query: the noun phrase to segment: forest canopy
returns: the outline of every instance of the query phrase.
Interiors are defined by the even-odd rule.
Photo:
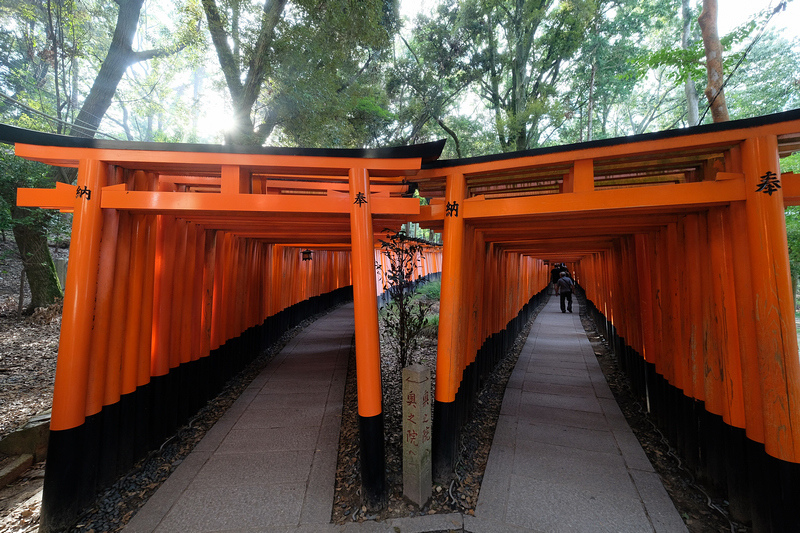
[[[711,76],[705,29],[699,23],[704,5],[717,5],[709,0],[444,0],[427,3],[412,18],[404,15],[411,0],[339,0],[0,0],[0,122],[46,132],[136,141],[316,147],[369,147],[411,144],[447,138],[443,158],[474,156],[693,126],[713,121],[703,90]],[[800,107],[800,40],[781,31],[777,23],[790,0],[771,4],[716,39],[723,60],[716,74],[723,93],[731,120],[763,115]],[[0,231],[14,231],[30,279],[42,284],[31,307],[49,302],[61,292],[46,249],[50,222],[37,221],[31,212],[12,208],[14,189],[25,183],[74,182],[74,171],[18,165],[4,151],[4,173],[0,178]],[[720,12],[730,15],[731,3],[722,3]]]
[[[217,142],[294,146],[361,147],[394,145],[448,138],[445,157],[478,155],[683,127],[711,121],[702,93],[707,73],[698,19],[703,4],[698,0],[440,0],[411,19],[402,17],[398,0],[174,0],[163,2],[84,0],[0,1],[0,121],[44,131],[142,141]],[[800,42],[776,29],[781,13],[767,8],[720,37],[723,52],[726,96],[731,119],[763,115],[797,107],[800,93]]]

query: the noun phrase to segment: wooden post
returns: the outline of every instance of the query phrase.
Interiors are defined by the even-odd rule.
[[[466,193],[466,182],[463,174],[452,174],[447,177],[446,190],[446,207],[444,223],[444,235],[443,266],[440,305],[440,316],[437,355],[437,379],[434,408],[433,478],[437,480],[447,480],[452,475],[455,457],[457,440],[457,429],[456,395],[460,383],[462,368],[460,364],[463,354],[465,337],[462,331],[459,319],[463,306],[463,258],[465,223],[461,213]]]
[[[746,424],[745,428],[747,437],[756,442],[764,443],[764,397],[759,373],[757,331],[754,309],[754,295],[751,284],[752,274],[748,239],[744,237],[748,233],[745,202],[735,202],[731,204],[727,220],[731,229],[732,236],[730,240],[733,257],[732,265],[738,329],[739,351],[743,384],[743,398]]]
[[[758,358],[764,402],[765,446],[768,454],[782,460],[796,463],[800,461],[800,425],[797,421],[800,414],[800,369],[790,276],[788,266],[788,250],[776,136],[766,136],[746,140],[742,145],[742,163],[745,176],[746,209],[754,301]]]
[[[78,193],[74,201],[74,216],[70,248],[73,254],[68,271],[55,383],[48,450],[48,464],[44,486],[40,527],[42,531],[58,531],[67,527],[83,505],[91,498],[94,488],[92,481],[86,479],[85,461],[95,461],[95,457],[88,458],[84,453],[87,438],[85,424],[92,331],[103,220],[100,205],[101,189],[107,183],[108,166],[97,160],[82,159],[78,169]]]
[[[18,317],[22,318],[22,314],[24,306],[24,290],[26,278],[26,272],[23,267],[23,269],[21,272],[19,290],[18,307],[17,312],[18,310]]]
[[[709,243],[711,254],[711,268],[713,274],[714,299],[717,311],[715,314],[719,323],[719,335],[722,342],[720,360],[723,375],[721,379],[724,390],[723,416],[728,424],[738,428],[744,428],[746,423],[739,337],[738,332],[740,328],[736,310],[738,303],[736,299],[733,269],[734,256],[731,245],[732,235],[725,212],[722,208],[715,208],[709,212]]]
[[[377,288],[375,272],[373,235],[368,172],[365,168],[350,169],[350,187],[351,263],[354,294],[354,301],[357,386],[362,468],[362,483],[364,501],[368,508],[381,508],[385,504],[386,492],[381,379],[380,368],[380,352],[377,307]]]

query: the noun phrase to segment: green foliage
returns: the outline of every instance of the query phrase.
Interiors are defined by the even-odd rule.
[[[53,3],[38,1],[5,4],[0,11],[0,70],[3,74],[0,81],[5,98],[0,101],[0,120],[32,128],[60,133],[67,130],[67,124],[75,111],[74,100],[68,97],[72,94],[72,83],[71,74],[82,58],[89,39],[89,23],[87,12],[71,0]]]
[[[646,61],[653,49],[673,49],[678,8],[676,0],[603,0],[526,2],[474,0],[442,2],[433,17],[420,16],[408,46],[411,53],[402,55],[387,83],[387,91],[398,104],[395,114],[406,133],[401,139],[430,135],[433,118],[441,118],[458,136],[460,156],[474,155],[635,133],[653,122],[655,113],[623,116],[619,111],[630,105],[633,90],[651,70]],[[467,100],[472,107],[476,95],[484,106],[463,119],[460,112]],[[655,107],[663,103],[663,96],[652,102],[640,98],[641,104]],[[484,132],[494,131],[494,142],[485,142]],[[409,65],[404,72],[402,60]],[[447,155],[454,150],[449,145]]]
[[[401,231],[396,233],[387,233],[386,239],[381,241],[381,253],[388,259],[388,269],[382,273],[386,280],[383,290],[389,295],[390,302],[381,310],[380,318],[383,328],[382,335],[398,356],[399,370],[413,363],[413,354],[419,342],[420,337],[429,322],[427,315],[432,303],[428,298],[415,297],[414,287],[419,283],[413,275],[422,258],[421,254],[423,246]],[[376,265],[377,270],[381,270],[380,266]]]
[[[782,173],[787,172],[792,172],[800,174],[800,152],[796,152],[788,156],[780,159],[780,168]]]
[[[470,119],[458,115],[459,100],[471,83],[475,81],[475,72],[470,65],[467,50],[466,34],[458,19],[459,13],[453,2],[442,2],[432,17],[422,13],[417,19],[413,32],[409,38],[401,36],[396,45],[395,57],[386,74],[386,90],[395,119],[384,132],[388,144],[408,144],[450,137],[449,149],[456,158],[465,156],[464,135],[470,133],[464,131],[463,126],[468,125]]]
[[[0,208],[3,214],[0,218],[8,224],[14,235],[20,258],[23,263],[31,293],[31,300],[27,309],[30,313],[37,307],[47,306],[63,296],[63,294],[47,244],[48,235],[52,237],[55,231],[61,231],[63,218],[55,215],[48,210],[15,206],[17,187],[31,187],[52,186],[52,177],[47,166],[15,157],[7,147],[1,147],[0,153]]]
[[[650,101],[636,96],[637,84],[647,83],[648,95],[653,92],[652,79],[644,80],[650,71],[645,59],[656,42],[666,41],[670,50],[676,37],[668,31],[676,15],[674,0],[652,0],[645,2],[635,2],[626,0],[618,3],[600,2],[576,57],[566,64],[566,78],[569,84],[569,90],[560,90],[544,124],[540,144],[561,144],[635,133],[633,124],[644,122],[637,117],[639,110],[645,110]],[[620,118],[626,107],[635,107],[636,111],[627,115],[625,123]]]
[[[699,79],[705,74],[705,67],[703,62],[705,53],[700,42],[700,46],[696,44],[690,49],[673,48],[662,48],[633,59],[637,69],[627,74],[637,79],[643,77],[647,71],[667,66],[673,68],[667,69],[669,79],[677,85],[683,82],[686,78]]]
[[[731,77],[725,89],[725,95],[731,119],[738,119],[759,116],[797,108],[800,104],[800,41],[790,42],[768,31],[752,49],[748,55],[746,61]]]
[[[264,69],[252,104],[245,111],[251,132],[241,139],[257,144],[348,147],[397,145],[449,138],[443,157],[462,157],[638,133],[686,125],[683,82],[693,79],[700,88],[705,77],[703,46],[697,34],[697,0],[693,1],[689,47],[681,48],[682,8],[677,0],[460,0],[440,0],[418,17],[412,30],[399,36],[397,0],[298,0],[287,2],[275,27],[274,39],[266,49],[257,48],[265,6],[261,0],[215,0],[236,70],[232,78],[244,84],[254,64]],[[226,83],[209,38],[209,23],[201,0],[144,3],[133,48],[149,58],[127,68],[101,129],[119,138],[150,141],[217,142],[223,137],[209,131],[236,114],[237,98],[224,92]],[[93,0],[0,2],[0,90],[0,121],[54,133],[67,131],[107,54],[119,15],[117,3]],[[798,47],[767,32],[725,87],[731,118],[744,118],[800,106]],[[769,14],[763,11],[722,38],[727,69],[732,69]]]
[[[437,300],[440,298],[441,286],[441,281],[434,281],[436,282],[431,282],[420,285],[416,290],[416,293],[421,296],[430,300]]]
[[[60,219],[47,210],[42,209],[26,210],[23,216],[12,216],[12,209],[16,209],[16,198],[17,188],[26,187],[52,187],[52,178],[46,165],[16,157],[7,146],[0,146],[0,228],[4,230],[11,229],[16,225],[26,224],[51,229],[57,232],[63,232],[63,225]]]
[[[797,290],[797,283],[800,278],[800,207],[796,206],[791,206],[786,208],[785,213],[789,258],[790,272],[792,279],[792,283],[793,291],[796,298]]]
[[[4,233],[12,229],[12,220],[10,210],[10,206],[2,195],[0,195],[0,230]]]
[[[724,90],[731,119],[747,118],[790,109],[798,106],[798,86],[796,73],[799,65],[797,46],[778,37],[767,24],[773,10],[765,8],[720,39],[724,55],[726,83]],[[692,13],[688,47],[680,47],[681,17],[673,16],[665,27],[666,32],[654,34],[646,49],[632,58],[631,76],[641,82],[637,90],[640,95],[631,100],[638,109],[649,107],[653,112],[640,115],[648,120],[630,121],[632,126],[641,125],[631,133],[669,129],[681,125],[696,125],[687,123],[687,103],[683,86],[689,80],[693,81],[700,96],[700,115],[708,104],[701,95],[706,83],[705,54],[697,23],[698,9]],[[710,114],[706,114],[702,121],[711,122]],[[761,30],[766,26],[767,30],[760,39]],[[657,92],[660,96],[652,99]]]
[[[796,299],[798,287],[798,280],[800,280],[800,206],[790,206],[785,209],[785,216],[789,256],[790,271],[792,280],[793,293]],[[800,173],[800,151],[793,154],[780,160],[781,173],[793,172]]]
[[[8,3],[0,12],[0,85],[7,98],[0,99],[0,120],[27,128],[58,133],[69,132],[109,51],[118,21],[119,7],[113,2],[63,0],[58,2],[35,1]],[[168,109],[175,112],[175,116],[185,115],[181,90],[175,91],[184,69],[196,64],[205,57],[204,48],[205,36],[200,30],[199,17],[202,13],[196,0],[178,0],[174,3],[146,3],[137,22],[134,48],[143,51],[135,56],[117,87],[116,100],[99,113],[104,120],[102,129],[114,136],[137,140],[154,140],[157,135],[153,130],[157,115]],[[71,133],[92,134],[76,130]]]
[[[503,151],[520,150],[540,145],[543,130],[549,122],[554,122],[556,85],[560,80],[563,68],[579,49],[584,36],[597,8],[596,1],[560,3],[542,2],[538,4],[506,2],[472,2],[470,19],[474,20],[470,34],[471,48],[474,52],[471,63],[478,71],[481,79],[482,97],[493,114],[496,132]]]
[[[224,2],[204,0],[209,25],[228,91],[227,99],[236,119],[235,129],[227,133],[228,141],[243,144],[263,144],[268,138],[270,144],[307,146],[356,147],[373,144],[388,119],[388,112],[380,81],[381,59],[391,42],[391,37],[397,24],[396,0],[337,0],[321,3],[309,0],[270,4],[271,16],[253,17],[248,13],[265,13],[264,7],[255,1]],[[259,43],[268,41],[270,46],[258,48]]]

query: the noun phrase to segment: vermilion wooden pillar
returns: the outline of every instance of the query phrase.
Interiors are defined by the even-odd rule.
[[[711,230],[708,213],[702,213],[699,218],[702,275],[703,279],[711,280],[710,290],[705,292],[702,304],[703,334],[703,341],[704,395],[706,403],[706,408],[709,412],[722,417],[726,410],[723,395],[724,370],[722,348],[724,344],[724,337],[720,320],[724,315],[723,309],[717,307],[722,296],[722,288],[715,280],[725,271],[712,269],[716,252],[716,246],[712,246]]]
[[[466,336],[459,318],[464,306],[463,297],[463,267],[465,222],[461,213],[466,193],[466,184],[463,174],[452,174],[447,177],[445,198],[447,203],[443,236],[444,241],[440,306],[440,316],[437,355],[437,377],[434,407],[433,444],[433,477],[437,480],[449,479],[453,471],[457,440],[457,416],[456,398],[463,368],[460,363],[464,356]]]
[[[636,258],[638,295],[639,299],[642,343],[642,356],[646,362],[654,363],[656,359],[655,355],[656,347],[654,340],[655,333],[653,325],[653,312],[654,306],[651,275],[653,269],[647,235],[638,233],[634,238]]]
[[[51,418],[48,461],[41,515],[41,528],[56,531],[66,528],[82,506],[92,494],[95,485],[85,479],[87,470],[83,461],[94,461],[96,457],[87,457],[84,452],[88,430],[85,424],[92,332],[103,220],[100,205],[102,188],[107,182],[108,166],[100,161],[84,159],[80,161],[78,169],[78,195],[74,201],[74,216],[70,247],[73,256],[68,269],[62,320],[62,333],[59,350]]]
[[[473,235],[472,260],[469,267],[473,272],[474,281],[469,302],[471,308],[467,308],[469,314],[471,318],[469,333],[469,353],[477,353],[485,339],[484,332],[485,328],[484,324],[485,316],[485,286],[492,281],[486,279],[485,272],[485,261],[483,255],[485,254],[486,246],[482,233],[472,230]]]
[[[683,391],[685,395],[689,396],[691,391],[691,383],[687,384],[687,372],[685,359],[680,356],[683,343],[683,338],[680,320],[682,314],[680,273],[682,266],[676,259],[681,257],[682,250],[676,223],[671,223],[666,226],[663,255],[667,260],[662,263],[662,281],[665,285],[663,288],[666,295],[666,311],[662,315],[664,322],[665,339],[671,339],[670,346],[671,352],[673,385]]]
[[[766,136],[746,140],[742,145],[742,163],[745,179],[746,208],[755,316],[758,359],[763,395],[766,452],[775,458],[795,463],[800,461],[800,374],[793,300],[788,265],[788,248],[785,230],[784,207],[782,190],[776,183],[780,175],[776,136]]]
[[[658,348],[654,340],[655,334],[653,311],[655,307],[654,302],[651,275],[653,268],[652,257],[647,234],[639,234],[634,236],[633,243],[635,249],[637,286],[638,286],[638,310],[640,326],[641,356],[643,363],[645,390],[648,412],[652,409],[653,401],[657,391],[652,389],[653,382],[653,373],[656,365]]]
[[[374,508],[383,506],[386,498],[385,463],[384,446],[379,335],[377,309],[377,294],[370,192],[368,170],[360,168],[350,170],[350,188],[351,262],[354,296],[356,360],[358,407],[361,449],[362,485],[366,506]]]
[[[747,233],[746,209],[744,202],[733,202],[726,217],[732,233],[731,248],[735,259],[732,263],[734,279],[734,289],[737,317],[741,367],[743,384],[743,396],[747,437],[756,442],[764,443],[764,415],[763,398],[758,367],[756,325],[754,311],[755,304],[751,284],[751,270],[748,239],[744,237]]]
[[[120,407],[122,380],[123,355],[125,348],[125,328],[127,315],[128,283],[130,272],[131,246],[131,217],[129,213],[120,213],[114,271],[114,279],[111,303],[111,321],[109,325],[109,340],[107,350],[104,355],[107,359],[107,369],[104,390],[104,412],[101,439],[99,482],[104,485],[112,481],[119,473],[118,456],[123,444],[120,433],[122,413]]]
[[[684,305],[684,311],[681,316],[681,324],[683,328],[683,347],[681,351],[686,360],[687,384],[685,391],[687,396],[704,401],[705,395],[703,384],[702,321],[702,311],[703,285],[703,278],[700,266],[699,234],[698,219],[697,214],[689,214],[683,220],[683,255],[685,267],[682,271],[683,278],[681,294]]]
[[[86,412],[87,417],[99,413],[104,405],[104,399],[107,367],[109,358],[104,355],[108,353],[110,324],[112,320],[112,308],[117,240],[118,236],[119,212],[114,210],[107,210],[103,212],[103,224],[98,273],[94,325],[90,354],[105,354],[101,357],[94,357],[89,369]]]
[[[712,281],[716,310],[715,315],[721,341],[720,361],[723,374],[722,379],[724,394],[723,416],[727,423],[737,428],[744,428],[746,424],[745,408],[739,338],[738,332],[740,328],[736,310],[738,305],[736,298],[733,270],[734,257],[731,243],[732,237],[725,208],[714,208],[709,213],[709,243],[711,259]]]
[[[143,292],[139,352],[139,363],[137,375],[138,384],[143,385],[149,383],[151,378],[152,330],[155,300],[155,267],[157,224],[157,215],[150,214],[145,216],[145,223],[142,231],[146,233],[145,237],[146,243],[146,253]],[[155,190],[156,177],[148,174],[148,190]]]

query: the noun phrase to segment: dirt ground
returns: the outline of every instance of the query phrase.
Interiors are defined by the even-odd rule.
[[[61,307],[57,305],[45,310],[40,310],[31,316],[21,317],[17,315],[20,284],[21,265],[14,241],[7,235],[5,241],[0,240],[0,438],[27,422],[31,418],[50,409],[52,398],[61,315]],[[8,487],[0,489],[0,531],[19,532],[37,531],[44,467],[42,462],[30,468],[19,480]],[[25,285],[23,298],[28,302],[31,294]],[[10,459],[0,454],[0,464]],[[63,256],[67,253],[61,249],[58,254]]]
[[[61,316],[61,308],[58,304],[47,309],[38,310],[31,316],[21,317],[17,315],[18,307],[21,267],[15,243],[7,235],[6,242],[0,241],[0,407],[0,438],[39,413],[49,410],[51,404]],[[29,302],[30,294],[26,283],[24,300]],[[58,255],[66,255],[61,249]]]
[[[21,425],[31,417],[50,408],[60,322],[60,308],[41,311],[32,317],[17,317],[16,296],[19,290],[19,268],[12,242],[0,243],[0,437]],[[386,415],[388,484],[390,488],[389,504],[379,517],[409,516],[424,513],[474,512],[505,386],[530,326],[530,322],[511,352],[500,362],[477,400],[475,418],[463,429],[455,481],[447,486],[435,486],[432,501],[421,509],[401,497],[402,471],[400,464],[400,414],[389,408]],[[181,461],[280,347],[276,346],[233,380],[220,395],[198,414],[191,425],[183,428],[159,450],[138,463],[126,476],[100,495],[72,531],[119,531]],[[631,396],[626,379],[617,367],[615,359],[589,319],[583,315],[584,324],[601,366],[625,415],[690,530],[694,532],[724,531],[747,532],[745,526],[730,523],[724,514],[725,502],[707,494],[703,488],[695,484],[688,473],[680,469],[671,449],[649,420],[641,405]],[[332,520],[337,523],[379,518],[361,505],[359,492],[357,420],[351,414],[357,412],[352,363],[345,398]],[[31,468],[21,479],[0,491],[0,531],[18,533],[37,531],[44,462]],[[435,336],[431,335],[423,341],[422,356],[432,361],[436,352]],[[398,384],[384,381],[387,395],[399,395]],[[297,328],[282,340],[281,345],[298,332]]]

